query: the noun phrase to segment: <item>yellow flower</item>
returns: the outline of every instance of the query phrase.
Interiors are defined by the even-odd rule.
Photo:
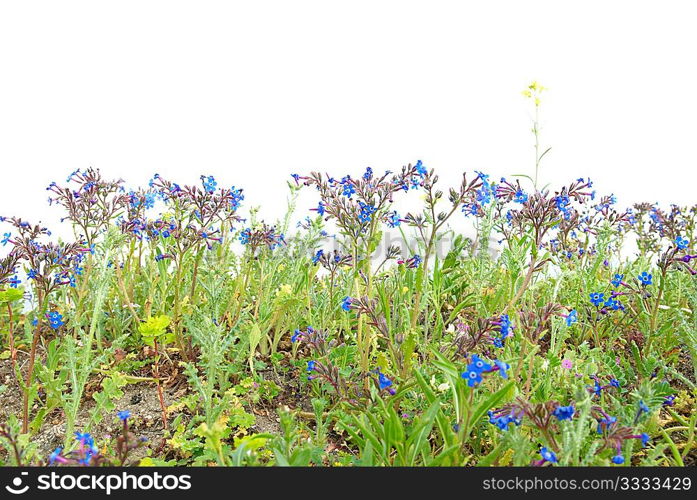
[[[547,90],[547,88],[543,86],[537,81],[533,81],[527,88],[520,93],[526,98],[533,99],[535,106],[539,106],[541,102],[540,96],[542,92]]]
[[[406,294],[409,290],[410,289],[406,286],[405,286],[403,287],[402,288],[402,294]]]
[[[533,81],[529,86],[528,88],[532,91],[536,93],[540,93],[548,89],[545,89],[547,88],[543,86],[536,81]]]
[[[291,285],[285,284],[284,284],[277,290],[276,295],[278,297],[284,296],[293,294],[292,293],[292,289]]]

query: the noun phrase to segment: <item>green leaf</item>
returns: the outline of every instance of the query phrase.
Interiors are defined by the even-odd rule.
[[[251,328],[249,332],[249,350],[248,361],[251,372],[255,374],[254,359],[254,355],[262,337],[262,333],[259,326],[255,323]]]
[[[145,343],[152,346],[156,338],[164,336],[169,325],[171,320],[168,315],[160,315],[155,317],[151,317],[139,325],[139,331],[143,337]],[[165,336],[162,340],[166,342],[171,341],[172,335]]]
[[[476,407],[470,420],[470,429],[466,429],[466,435],[469,435],[470,431],[482,418],[490,409],[498,405],[499,402],[507,395],[509,391],[514,385],[514,381],[511,381],[496,392],[492,394]]]
[[[489,467],[493,465],[493,464],[505,450],[509,448],[503,443],[499,443],[494,450],[478,461],[476,465],[479,467]]]
[[[0,291],[0,302],[5,303],[10,303],[22,299],[24,296],[24,289],[22,288],[14,289],[16,288],[8,288],[10,289]]]

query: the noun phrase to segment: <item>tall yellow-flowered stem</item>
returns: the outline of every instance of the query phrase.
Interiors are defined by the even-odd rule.
[[[533,128],[532,130],[535,137],[535,173],[533,181],[535,191],[538,191],[539,168],[542,157],[549,151],[549,148],[540,154],[539,129],[539,113],[541,100],[540,99],[541,93],[547,89],[538,83],[539,82],[534,81],[523,91],[523,96],[533,100],[535,112],[534,110]]]
[[[539,139],[539,102],[536,98],[535,105],[535,116],[533,124],[533,131],[535,138],[535,167],[534,188],[536,192],[538,188],[538,184],[539,168],[541,157],[539,153],[540,146]]]

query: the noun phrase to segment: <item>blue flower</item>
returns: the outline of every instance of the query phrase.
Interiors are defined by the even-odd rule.
[[[613,298],[609,298],[604,302],[605,307],[609,308],[613,310],[617,310],[622,309],[622,305],[621,304],[617,299]]]
[[[146,193],[144,197],[144,202],[143,204],[146,209],[150,209],[154,207],[155,203],[155,194],[153,193]]]
[[[490,417],[490,423],[497,426],[500,430],[507,430],[510,422],[508,418],[509,417],[503,416],[501,417]]]
[[[612,462],[615,464],[619,465],[624,463],[625,461],[624,457],[622,455],[618,454],[612,458]]]
[[[559,406],[554,410],[553,415],[560,421],[565,420],[569,420],[574,416],[575,410],[573,404],[568,406]]]
[[[597,380],[595,380],[594,385],[593,389],[592,387],[592,392],[596,395],[600,396],[602,392],[603,388]]]
[[[50,327],[56,330],[65,324],[63,320],[63,316],[56,311],[52,311],[47,314],[47,319],[48,317]]]
[[[397,211],[394,211],[387,215],[386,220],[387,225],[391,228],[394,228],[400,226],[401,222],[400,216]]]
[[[461,374],[462,378],[467,380],[469,387],[475,387],[482,382],[481,372],[470,368],[473,365],[468,365],[468,371]]]
[[[497,359],[493,361],[497,368],[498,367],[499,374],[500,374],[502,378],[507,379],[508,377],[507,372],[510,368],[510,365],[504,362]]]
[[[599,292],[595,292],[589,294],[591,302],[597,307],[602,303],[604,302],[604,293]]]
[[[621,387],[621,385],[620,381],[615,378],[611,378],[610,381],[610,385],[614,387],[619,388]]]
[[[351,308],[352,298],[349,296],[345,296],[341,304],[342,309],[347,312],[351,310]]]
[[[319,214],[317,215],[323,216],[325,213],[326,212],[325,205],[321,200],[316,208],[311,210],[315,211]]]
[[[127,419],[131,417],[131,412],[128,410],[122,410],[117,413],[118,418],[123,421],[125,422]]]
[[[642,433],[640,436],[640,438],[642,442],[642,446],[645,447],[647,446],[649,441],[650,441],[650,436],[646,433]]]
[[[354,194],[356,191],[355,187],[353,183],[350,178],[350,177],[347,176],[342,179],[341,183],[343,187],[342,194],[348,198],[351,198],[352,194]]]
[[[574,308],[574,310],[570,311],[566,318],[566,325],[570,327],[573,324],[578,322],[578,319],[577,312]]]
[[[414,254],[412,258],[407,261],[408,263],[408,267],[411,268],[418,268],[421,262],[422,262],[422,258],[417,254]]]
[[[491,369],[491,365],[487,363],[474,353],[471,357],[471,362],[468,366],[468,370],[472,370],[480,372],[487,371]]]
[[[555,197],[555,201],[557,209],[563,214],[564,219],[570,219],[571,215],[571,209],[569,208],[570,200],[567,195],[559,195]]]
[[[309,373],[315,370],[316,362],[317,361],[312,360],[307,362],[307,372]]]
[[[639,404],[639,413],[649,413],[650,411],[649,407],[643,402],[645,401],[640,401]]]
[[[415,168],[418,175],[422,177],[426,175],[427,174],[427,170],[423,165],[422,161],[420,160],[419,159],[415,165]]]
[[[217,185],[217,183],[214,178],[213,176],[201,176],[202,183],[205,191],[209,193],[214,193],[216,189]]]
[[[513,336],[513,330],[514,326],[511,322],[509,316],[506,314],[502,314],[497,321],[496,319],[493,323],[498,326],[501,337],[499,338],[494,338],[493,342],[496,347],[503,347],[506,338]]]
[[[377,210],[373,205],[369,205],[363,202],[359,202],[360,210],[358,216],[358,220],[363,224],[369,223],[372,219],[372,214]]]
[[[84,458],[78,459],[78,463],[84,466],[89,466],[93,456],[94,456],[95,452],[92,450],[86,450]]]
[[[85,446],[90,447],[90,448],[94,446],[94,440],[90,433],[85,433],[75,432],[75,434],[76,440]]]
[[[244,245],[248,244],[251,236],[251,228],[247,228],[240,232],[239,241]]]
[[[509,314],[504,314],[499,317],[500,325],[500,333],[502,334],[502,338],[506,338],[511,336],[512,332],[513,326],[508,315]]]
[[[319,249],[312,258],[312,260],[313,264],[317,264],[324,253],[322,249]]]
[[[378,382],[380,390],[383,390],[388,388],[392,386],[393,382],[385,375],[379,371],[378,376]]]
[[[66,182],[71,182],[72,178],[80,173],[80,169],[77,169],[74,171],[67,177]]]
[[[638,278],[642,286],[647,286],[652,284],[652,274],[649,273],[645,271],[638,276]]]
[[[528,196],[522,189],[518,189],[515,194],[513,201],[517,203],[523,204],[528,201]]]
[[[9,233],[4,233],[4,235],[1,241],[2,245],[5,246],[6,246],[9,241],[10,237],[11,237],[11,233],[7,232]]]
[[[490,174],[486,174],[480,171],[476,171],[475,169],[475,173],[477,174],[478,179],[485,183],[488,183],[489,175]]]
[[[59,457],[62,451],[62,447],[57,447],[49,456],[49,464],[54,464]]]
[[[690,241],[688,239],[681,236],[678,236],[675,240],[676,246],[677,244],[678,249],[682,250],[686,249],[689,245]]]
[[[551,463],[557,463],[558,461],[556,454],[552,451],[547,449],[546,447],[542,447],[539,452],[543,460],[544,460]]]
[[[476,199],[481,205],[485,205],[491,202],[493,190],[492,191],[491,185],[485,182],[482,188],[476,192]]]
[[[609,429],[609,428],[617,422],[617,418],[612,416],[608,416],[599,420],[597,428],[597,432],[598,434],[602,434],[603,430]]]
[[[461,211],[464,213],[466,217],[473,215],[475,216],[479,214],[479,207],[477,204],[471,203],[473,204],[463,204]]]
[[[233,185],[230,191],[232,199],[231,198],[230,205],[232,210],[237,210],[242,202],[245,198],[242,193],[242,189],[236,189]]]
[[[498,427],[499,429],[504,431],[508,429],[509,424],[520,425],[522,421],[520,418],[516,417],[512,411],[509,415],[496,416],[494,412],[490,410],[488,413],[490,423]]]
[[[611,284],[616,288],[617,287],[621,284],[624,277],[624,274],[615,274],[614,278],[611,280]]]

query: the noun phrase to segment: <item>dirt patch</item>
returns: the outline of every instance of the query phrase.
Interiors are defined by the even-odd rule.
[[[103,439],[120,434],[122,427],[115,411],[128,410],[132,413],[129,422],[130,430],[139,438],[146,438],[146,446],[132,451],[129,457],[130,464],[149,454],[154,457],[163,458],[170,456],[172,450],[163,442],[164,430],[162,412],[155,383],[147,381],[130,383],[121,388],[123,396],[113,401],[116,410],[110,414],[102,414],[99,422],[94,421],[93,414],[97,405],[91,394],[100,389],[103,375],[94,375],[88,382],[75,424],[75,431],[90,432],[99,444]],[[312,412],[310,398],[297,377],[290,373],[280,374],[270,369],[258,373],[263,379],[273,381],[280,389],[280,393],[271,401],[261,400],[252,405],[245,405],[245,410],[255,416],[255,423],[249,430],[253,433],[281,434],[278,407],[284,407],[305,412]],[[32,439],[40,458],[45,458],[56,448],[64,444],[66,429],[64,410],[56,408],[46,415],[39,430],[33,434]],[[4,423],[12,416],[22,420],[22,394],[15,379],[10,360],[0,360],[0,383],[2,387],[0,411],[0,423]],[[192,419],[185,406],[175,404],[192,392],[182,373],[174,373],[170,385],[163,387],[163,395],[166,407],[178,411],[169,411],[167,417],[170,424],[180,415],[185,423]],[[32,418],[44,406],[45,395],[40,389],[38,398],[31,411]],[[149,372],[144,370],[133,375],[148,376]],[[21,352],[17,363],[22,366]]]
[[[132,451],[131,458],[142,458],[147,452],[148,448],[155,449],[160,446],[164,430],[161,409],[155,385],[149,382],[142,382],[135,384],[128,384],[122,388],[124,395],[113,402],[117,410],[129,410],[132,416],[129,422],[131,431],[138,437],[147,439],[148,446]],[[75,431],[90,431],[98,441],[108,436],[115,436],[121,432],[121,423],[115,415],[102,415],[102,420],[94,424],[92,416],[96,403],[91,397],[84,397],[75,424]],[[63,445],[66,429],[64,413],[61,409],[55,409],[45,417],[40,430],[32,437],[32,443],[36,445],[41,456],[46,456],[57,447]],[[0,408],[0,423],[5,422],[13,415],[20,420],[22,416],[22,396],[12,373],[10,360],[1,360],[0,365],[0,380],[4,386]],[[187,392],[174,388],[166,388],[163,392],[165,403],[168,408]],[[179,414],[171,411],[167,416],[170,422]],[[32,410],[32,417],[39,408],[41,402],[36,402]],[[38,398],[42,398],[41,391]]]

